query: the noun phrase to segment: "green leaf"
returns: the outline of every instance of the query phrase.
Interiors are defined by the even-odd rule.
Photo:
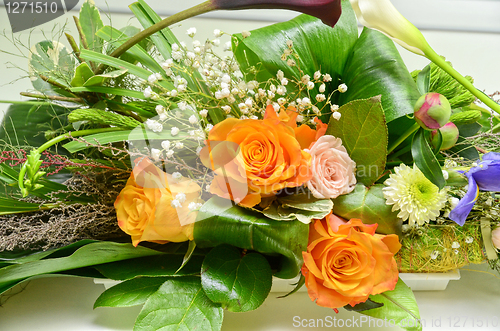
[[[445,185],[445,179],[444,179],[441,167],[432,150],[428,142],[426,130],[420,128],[415,134],[413,139],[411,151],[414,161],[417,166],[422,172],[425,176],[428,179],[441,190]]]
[[[223,309],[208,299],[201,286],[199,277],[181,277],[168,280],[154,293],[150,295],[139,315],[134,326],[134,331],[146,331],[161,330],[163,331],[188,330],[218,331],[222,328],[223,313]]]
[[[305,74],[313,75],[317,71],[330,74],[332,78],[332,83],[328,83],[324,94],[328,95],[338,88],[338,81],[345,69],[346,64],[357,39],[358,32],[356,18],[349,1],[342,1],[342,14],[337,24],[332,28],[324,24],[320,20],[308,15],[301,15],[287,22],[276,24],[252,31],[250,37],[244,38],[240,35],[234,35],[238,39],[233,41],[233,49],[235,57],[246,76],[246,81],[254,79],[263,82],[276,76],[277,70],[282,70],[286,77],[299,80]],[[287,47],[286,43],[290,40],[293,41],[293,50],[297,57],[293,57],[299,66],[290,67],[281,57]],[[309,91],[311,100],[319,93],[319,83],[315,88]],[[295,88],[289,84],[287,88],[289,93]],[[336,103],[337,93],[335,93],[333,103]]]
[[[96,266],[96,269],[108,278],[116,280],[127,280],[139,276],[157,277],[191,275],[199,274],[204,256],[195,255],[189,260],[181,270],[179,269],[183,262],[183,255],[164,254],[164,255],[145,257],[108,263]]]
[[[15,265],[8,266],[0,269],[0,287],[9,283],[25,279],[34,276],[53,273],[111,262],[135,258],[145,256],[158,255],[163,253],[143,247],[134,247],[130,244],[122,244],[111,242],[99,242],[86,245],[80,248],[71,255],[67,257],[56,258],[33,261]]]
[[[349,305],[344,306],[343,308],[349,311],[361,312],[362,311],[377,308],[379,308],[383,306],[383,303],[374,302],[369,298],[364,302],[357,304],[353,307]]]
[[[98,143],[102,145],[116,142],[127,141],[149,141],[156,140],[160,141],[167,140],[175,140],[187,138],[189,133],[179,133],[174,138],[169,131],[163,131],[159,133],[140,129],[116,131],[96,134],[83,137],[79,139],[89,143],[94,144]],[[74,153],[84,149],[89,146],[87,143],[79,141],[73,141],[63,145],[69,152]]]
[[[349,194],[342,195],[333,200],[333,213],[348,220],[352,218],[357,218],[368,224],[378,223],[377,232],[385,234],[401,234],[402,221],[397,217],[397,213],[392,211],[392,206],[386,204],[386,200],[383,194],[384,185],[380,184],[376,184],[368,188],[361,184],[357,184],[353,192]]]
[[[89,78],[83,85],[84,87],[93,86],[101,86],[110,79],[115,78],[117,78],[125,74],[128,71],[125,69],[121,70],[116,70],[99,75],[96,75]]]
[[[418,73],[416,82],[418,90],[422,95],[428,93],[429,91],[430,85],[431,71],[430,64],[425,67]]]
[[[287,222],[276,221],[265,217],[258,213],[238,206],[232,206],[231,201],[218,197],[213,197],[203,205],[198,214],[196,225],[194,229],[194,239],[198,247],[214,247],[224,243],[241,248],[255,251],[264,254],[278,255],[276,264],[273,269],[277,269],[275,276],[287,279],[295,277],[299,272],[303,264],[302,253],[307,247],[308,237],[308,225],[297,221]]]
[[[92,92],[108,94],[115,95],[130,97],[130,98],[145,99],[144,95],[142,92],[113,87],[99,86],[87,86],[83,87],[77,87],[71,88],[71,92]]]
[[[168,280],[168,278],[162,277],[139,277],[137,278],[131,279],[118,284],[104,291],[98,298],[94,304],[94,309],[98,307],[127,307],[141,305],[145,303],[150,295],[157,291],[160,286]]]
[[[96,37],[96,32],[103,27],[103,23],[101,19],[99,11],[92,0],[86,0],[82,5],[79,16],[79,20],[86,40],[88,45],[89,49],[98,52],[102,52],[103,40],[97,36]]]
[[[72,80],[70,84],[74,87],[78,87],[83,86],[84,83],[91,78],[94,74],[93,72],[87,64],[88,63],[82,62],[76,69]]]
[[[476,135],[479,130],[483,127],[478,123],[472,123],[470,124],[456,125],[459,130],[459,137],[455,146],[447,151],[466,159],[466,160],[475,161],[479,159],[479,154],[477,150],[474,146],[467,142],[466,138]]]
[[[421,331],[423,327],[419,324],[420,316],[418,306],[412,291],[400,278],[395,289],[392,291],[387,291],[377,295],[371,295],[370,299],[376,302],[381,302],[384,306],[379,308],[360,311],[359,313],[381,319],[393,320],[402,328],[409,331]],[[416,325],[413,327],[409,327],[406,325]],[[401,323],[403,321],[406,323]]]
[[[88,50],[82,49],[80,55],[81,58],[110,66],[119,69],[127,69],[129,73],[145,80],[151,75],[151,72],[143,68],[130,63],[121,59],[119,59],[106,55]]]
[[[64,45],[57,41],[50,41],[46,40],[41,42],[40,42],[31,47],[29,55],[29,65],[31,80],[33,87],[40,92],[47,95],[57,95],[61,90],[40,78],[40,74],[58,83],[65,86],[70,86],[70,78],[73,77],[75,66],[75,60],[73,56]]]
[[[385,118],[388,123],[413,112],[414,103],[421,96],[414,82],[392,40],[381,33],[370,29],[364,28],[355,46],[341,78],[348,87],[348,91],[340,95],[340,105],[353,100],[370,98],[378,95],[382,96],[382,107],[385,113]]]
[[[70,255],[79,248],[85,245],[92,243],[97,242],[96,240],[86,239],[58,248],[52,249],[45,251],[36,251],[38,252],[28,251],[16,252],[4,251],[0,253],[0,261],[7,261],[12,264],[21,264],[27,262],[39,260],[49,257],[55,258],[56,257],[61,257]]]
[[[233,312],[243,312],[253,310],[259,307],[266,299],[271,289],[272,283],[272,272],[268,262],[261,254],[255,253],[242,254],[239,249],[229,245],[219,245],[210,251],[203,262],[201,274],[201,283],[206,295],[211,301],[221,304],[224,309]]]
[[[307,224],[313,219],[321,219],[329,214],[334,204],[328,199],[317,199],[312,196],[312,194],[305,193],[303,194],[295,194],[282,197],[279,197],[275,200],[267,207],[262,212],[265,216],[275,220],[284,220],[288,221],[293,220],[298,220]]]
[[[357,181],[368,186],[372,185],[377,179],[381,177],[385,169],[385,164],[387,156],[388,133],[383,111],[379,96],[368,99],[352,101],[344,105],[338,110],[342,115],[338,121],[332,117],[328,126],[326,134],[342,139],[342,143],[350,156],[356,163],[357,169],[356,173]]]
[[[189,241],[188,248],[183,258],[182,264],[181,265],[177,270],[175,273],[176,274],[182,270],[190,260],[194,253],[196,248],[196,243],[193,241]]]

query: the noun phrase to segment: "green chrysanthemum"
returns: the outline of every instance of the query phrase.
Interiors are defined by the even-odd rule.
[[[438,187],[428,180],[416,166],[410,167],[402,164],[398,167],[394,168],[395,173],[391,175],[384,183],[387,187],[383,188],[384,195],[386,199],[386,204],[393,205],[392,210],[394,211],[399,210],[398,217],[404,221],[408,219],[410,227],[416,224],[422,225],[430,220],[434,220],[438,216],[440,211],[444,206],[447,199],[447,195],[445,190],[439,191]]]

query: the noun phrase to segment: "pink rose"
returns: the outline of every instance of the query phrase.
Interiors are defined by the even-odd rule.
[[[313,177],[307,182],[307,186],[314,196],[319,199],[324,199],[335,198],[340,195],[349,193],[353,190],[356,183],[355,172],[356,164],[349,156],[340,138],[337,138],[330,135],[324,135],[317,140],[309,149],[305,149],[312,157],[311,166]]]
[[[492,232],[492,241],[495,248],[500,249],[500,227],[496,227]]]

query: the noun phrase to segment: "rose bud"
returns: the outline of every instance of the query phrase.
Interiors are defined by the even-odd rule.
[[[451,115],[451,108],[447,99],[442,94],[432,92],[421,96],[417,101],[414,108],[414,116],[417,123],[423,128],[427,130],[435,130],[440,128],[448,122]]]
[[[439,129],[435,130],[431,133],[431,143],[434,148],[438,148],[437,147],[439,140],[438,130],[440,131],[442,136],[442,142],[440,150],[446,150],[452,148],[456,143],[459,137],[459,131],[457,127],[453,122],[450,122],[445,125]]]

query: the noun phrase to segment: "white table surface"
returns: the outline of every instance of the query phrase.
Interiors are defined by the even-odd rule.
[[[30,281],[22,291],[10,297],[0,308],[0,331],[106,331],[131,330],[141,307],[117,308],[92,308],[95,300],[104,290],[104,286],[94,284],[92,279],[67,277],[37,279]],[[451,281],[445,291],[430,291],[414,292],[419,305],[421,318],[425,323],[425,330],[464,330],[500,330],[500,276],[489,270],[488,265],[469,266],[461,270],[461,280]],[[335,317],[344,321],[356,319],[360,323],[361,315],[340,309],[339,315],[329,309],[319,307],[310,301],[306,293],[297,293],[281,300],[275,297],[279,295],[272,292],[266,302],[255,311],[244,313],[225,313],[222,331],[251,331],[328,330],[333,328],[322,327],[298,327],[298,320],[323,319]],[[401,330],[397,328],[370,326],[365,323],[363,327],[344,327],[337,330]],[[478,327],[479,322],[483,322],[483,327]],[[441,320],[441,327],[435,325]]]

